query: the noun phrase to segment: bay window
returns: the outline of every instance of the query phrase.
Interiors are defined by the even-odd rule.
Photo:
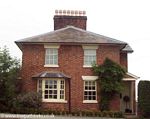
[[[38,80],[38,89],[39,93],[41,90],[42,94],[42,100],[46,102],[65,102],[65,80],[63,79],[55,79],[49,78],[51,79],[46,79]]]

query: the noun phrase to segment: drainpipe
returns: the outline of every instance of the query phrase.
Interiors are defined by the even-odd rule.
[[[71,81],[70,80],[72,79],[67,80],[70,82],[68,82],[69,84],[69,102],[68,100],[69,104],[68,107],[69,105],[69,113],[71,113],[71,85],[70,87]]]

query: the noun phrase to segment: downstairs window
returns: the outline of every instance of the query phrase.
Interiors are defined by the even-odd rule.
[[[38,91],[41,92],[42,92],[42,98],[43,102],[66,102],[65,99],[65,80],[63,79],[53,79],[49,78],[51,79],[46,79],[38,80]]]

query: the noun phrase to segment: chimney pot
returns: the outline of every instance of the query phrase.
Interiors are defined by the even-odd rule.
[[[86,25],[87,17],[85,16],[86,12],[85,11],[71,10],[55,10],[54,23],[54,30],[55,30],[66,27],[66,26],[70,25],[83,29],[87,30],[86,29]]]
[[[70,10],[67,10],[67,15],[70,15]]]
[[[75,14],[75,16],[78,16],[78,11],[76,9]]]
[[[62,10],[59,10],[59,15],[62,15]]]
[[[86,11],[83,11],[83,16],[87,15],[86,14]]]
[[[58,10],[55,10],[55,15],[58,15]]]
[[[75,16],[74,15],[74,10],[71,10],[71,15]]]
[[[66,10],[63,10],[63,15],[66,15]]]
[[[79,16],[81,16],[82,12],[83,11],[79,11]]]

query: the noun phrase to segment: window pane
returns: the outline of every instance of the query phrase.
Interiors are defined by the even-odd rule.
[[[64,94],[64,90],[60,90],[60,94]]]
[[[88,94],[86,90],[84,93],[84,95],[87,95]]]
[[[65,81],[61,80],[61,84],[64,84],[64,82]]]
[[[93,100],[96,100],[96,96],[93,96]]]
[[[94,81],[85,81],[84,84],[84,100],[96,100],[96,82]]]
[[[85,85],[88,85],[88,81],[85,81]]]
[[[55,91],[52,93],[57,94],[57,90],[53,90]]]
[[[55,80],[54,79],[54,84],[57,85],[57,81]]]
[[[45,90],[45,94],[48,94],[48,90]]]
[[[45,85],[45,88],[48,88],[48,85]]]
[[[49,99],[52,99],[52,95],[49,95]]]
[[[64,99],[64,95],[60,95],[60,99]]]
[[[95,90],[95,86],[92,86],[92,90]]]
[[[57,99],[57,95],[53,95],[55,96],[52,98]]]
[[[84,96],[84,100],[88,100],[88,97],[86,96]]]
[[[42,93],[42,80],[38,80],[38,92]]]
[[[48,85],[48,80],[47,81],[46,79],[45,84]]]
[[[53,89],[57,89],[57,84],[53,84]]]
[[[47,99],[48,99],[48,95],[45,95],[44,98]]]
[[[96,95],[96,92],[94,90],[92,95]]]

